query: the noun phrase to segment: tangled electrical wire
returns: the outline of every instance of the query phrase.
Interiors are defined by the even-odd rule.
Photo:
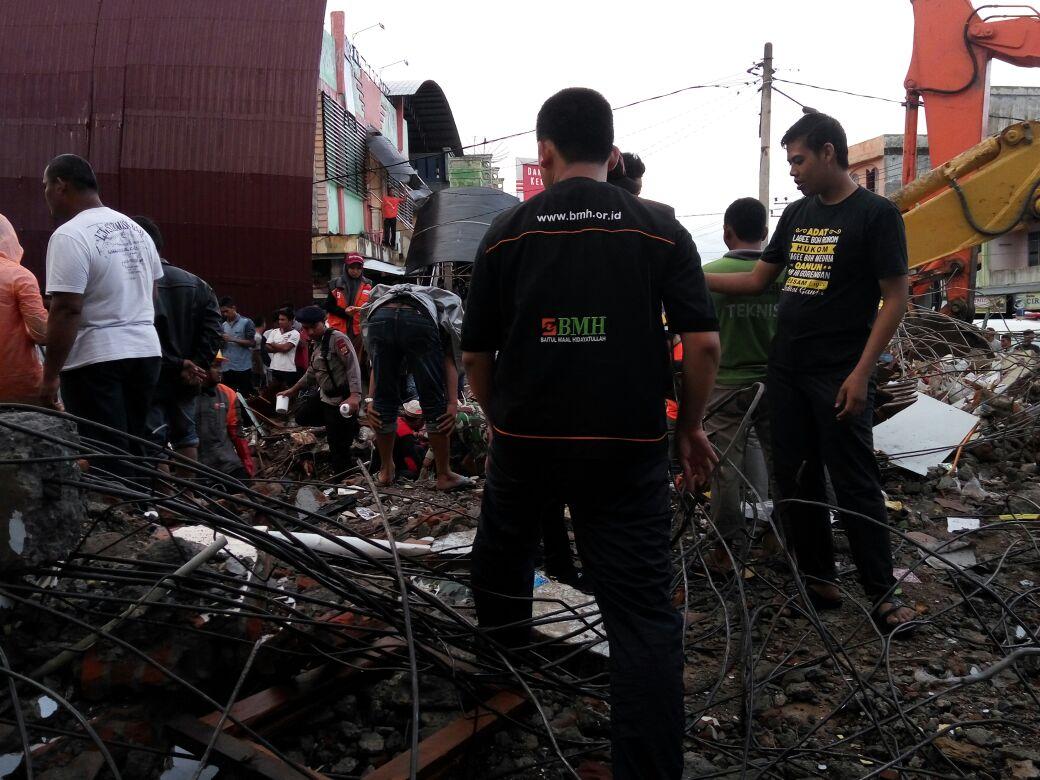
[[[370,494],[382,523],[391,556],[373,556],[348,521],[285,501],[262,480],[243,486],[195,462],[169,458],[147,441],[130,439],[138,454],[128,454],[99,439],[100,426],[62,413],[31,410],[77,423],[79,441],[54,436],[49,453],[36,458],[0,459],[0,468],[90,460],[89,470],[68,469],[62,483],[106,507],[95,511],[75,550],[59,563],[39,567],[0,581],[0,591],[22,623],[14,632],[44,625],[61,635],[60,646],[103,646],[154,671],[188,712],[213,712],[302,774],[307,771],[271,736],[235,716],[235,701],[281,677],[325,665],[329,677],[354,670],[402,673],[410,682],[411,775],[415,777],[423,679],[440,678],[456,688],[461,709],[486,700],[489,691],[502,686],[523,692],[534,703],[538,722],[498,713],[511,727],[533,733],[549,744],[547,759],[527,767],[576,777],[570,763],[606,747],[600,739],[565,739],[554,733],[546,700],[608,699],[604,665],[579,663],[606,639],[594,600],[544,599],[532,626],[542,631],[526,647],[505,649],[478,629],[468,601],[438,594],[465,593],[470,584],[465,550],[411,558],[398,550],[384,502],[396,495],[369,482],[352,487]],[[993,521],[968,534],[987,553],[968,570],[900,528],[889,528],[897,559],[906,563],[899,586],[926,588],[932,601],[914,622],[920,630],[908,643],[879,633],[870,618],[871,605],[843,587],[847,615],[823,618],[814,608],[787,552],[767,559],[756,546],[763,530],[780,531],[738,464],[731,464],[751,494],[756,517],[741,539],[727,542],[713,528],[702,501],[676,493],[675,588],[684,601],[687,749],[712,759],[698,776],[820,777],[983,776],[948,744],[966,729],[990,724],[1027,744],[1037,731],[1038,586],[1024,578],[1040,561],[1034,521]],[[85,702],[59,695],[56,670],[48,676],[25,672],[43,658],[16,644],[0,646],[0,669],[8,679],[8,700],[0,706],[0,724],[9,725],[25,756],[24,776],[33,777],[32,758],[43,737],[92,740],[115,778],[119,758],[135,751],[168,755],[170,751],[100,734]],[[197,525],[256,550],[253,559],[225,548],[213,552],[238,562],[237,575],[207,564],[178,575],[200,553],[172,544],[177,560],[152,560],[113,553],[124,542],[152,534],[155,526]],[[221,684],[159,660],[154,648],[172,631],[224,648]],[[63,729],[24,717],[23,698],[41,692],[53,699],[80,727]],[[1024,704],[1014,712],[995,706],[956,720],[946,703],[959,695],[983,701],[995,682],[1002,686],[994,701],[1014,696]],[[978,657],[977,668],[906,678],[905,669],[951,653]],[[706,564],[707,552],[718,544],[728,551],[733,571],[719,575]],[[287,570],[318,583],[309,590],[287,588],[271,570]],[[0,427],[47,438],[21,422],[23,415],[0,413]],[[125,522],[100,545],[85,543],[119,513]],[[316,552],[301,535],[313,534],[346,554]],[[842,522],[878,522],[843,512]],[[198,764],[197,777],[214,746],[211,740]],[[519,769],[473,776],[513,777]],[[161,589],[148,612],[138,607]],[[3,404],[1,411],[30,409]]]

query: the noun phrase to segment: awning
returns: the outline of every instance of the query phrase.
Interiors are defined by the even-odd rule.
[[[381,273],[403,276],[406,272],[406,268],[378,260],[372,259],[365,259],[364,266],[365,269]]]
[[[432,194],[416,211],[415,225],[406,261],[406,269],[409,274],[426,267],[440,263],[472,263],[478,247],[493,219],[500,213],[520,202],[517,198],[492,187],[462,187],[442,189]]]
[[[370,129],[367,141],[369,151],[378,162],[385,167],[389,175],[395,180],[409,187],[413,176],[417,177],[417,172],[393,143],[379,132]]]

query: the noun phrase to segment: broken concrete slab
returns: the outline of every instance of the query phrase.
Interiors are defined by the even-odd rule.
[[[922,394],[915,403],[873,428],[875,448],[889,457],[894,465],[925,477],[929,468],[941,464],[979,423],[979,417]]]
[[[0,568],[9,573],[63,559],[77,544],[87,513],[87,500],[76,488],[66,483],[78,481],[80,472],[75,460],[79,438],[75,424],[59,417],[36,412],[8,411],[0,413],[0,449],[5,459],[24,461],[17,464],[0,465]],[[33,459],[58,458],[42,462]]]

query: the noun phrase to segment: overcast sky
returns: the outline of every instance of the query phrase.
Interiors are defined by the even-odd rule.
[[[544,1],[362,2],[358,0],[329,0],[328,11],[344,10],[348,35],[381,21],[386,28],[363,31],[354,43],[375,69],[404,57],[410,62],[382,70],[383,80],[434,79],[447,94],[464,145],[533,128],[535,114],[546,97],[566,86],[587,86],[601,91],[614,106],[697,84],[722,83],[729,87],[692,90],[616,112],[616,141],[621,150],[637,152],[646,162],[643,196],[673,205],[707,260],[723,253],[720,212],[736,197],[757,196],[759,96],[746,70],[761,59],[764,41],[772,41],[777,77],[901,100],[912,45],[913,19],[910,0],[749,0],[717,3]],[[853,144],[883,133],[902,133],[904,111],[899,105],[778,83],[794,99],[839,118]],[[796,197],[777,139],[800,115],[800,106],[774,93],[771,198]],[[486,147],[500,157],[506,192],[514,192],[515,157],[535,157],[534,133]],[[995,62],[991,69],[991,85],[1040,85],[1040,69],[1026,70]]]

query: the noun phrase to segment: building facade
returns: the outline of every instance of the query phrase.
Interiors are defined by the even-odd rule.
[[[451,187],[490,187],[503,190],[503,180],[499,175],[500,168],[494,164],[493,154],[467,154],[448,158],[448,179]]]
[[[421,148],[421,158],[430,142],[444,142],[461,152],[457,129],[442,90],[433,81],[384,83],[345,35],[345,13],[333,12],[329,31],[324,31],[315,108],[317,118],[314,137],[312,215],[312,293],[317,301],[325,298],[330,280],[342,273],[342,263],[348,253],[359,252],[371,269],[403,268],[413,230],[416,206],[436,187],[447,185],[446,169],[423,168],[423,173],[434,173],[432,188],[409,159],[413,141]],[[397,218],[397,235],[393,246],[384,245],[384,200],[389,194],[401,200]],[[442,133],[431,139],[426,125],[442,124]]]
[[[984,311],[1040,310],[1040,224],[1016,230],[983,244],[979,251],[980,266],[976,278],[976,310]],[[901,187],[903,135],[886,134],[849,147],[850,174],[859,184],[888,197]],[[988,133],[994,136],[1013,123],[1040,117],[1040,87],[1007,87],[995,86],[990,88]],[[930,170],[927,136],[919,135],[917,142],[917,176]]]
[[[1040,311],[1040,224],[1035,223],[999,237],[983,245],[980,251],[981,265],[976,281],[976,309],[980,311],[1005,312]],[[1009,125],[1023,120],[1040,118],[1040,87],[1007,87],[993,86],[990,91],[988,132],[992,135],[1000,132]]]
[[[532,158],[516,158],[516,195],[522,202],[545,190],[542,172],[537,160]]]

